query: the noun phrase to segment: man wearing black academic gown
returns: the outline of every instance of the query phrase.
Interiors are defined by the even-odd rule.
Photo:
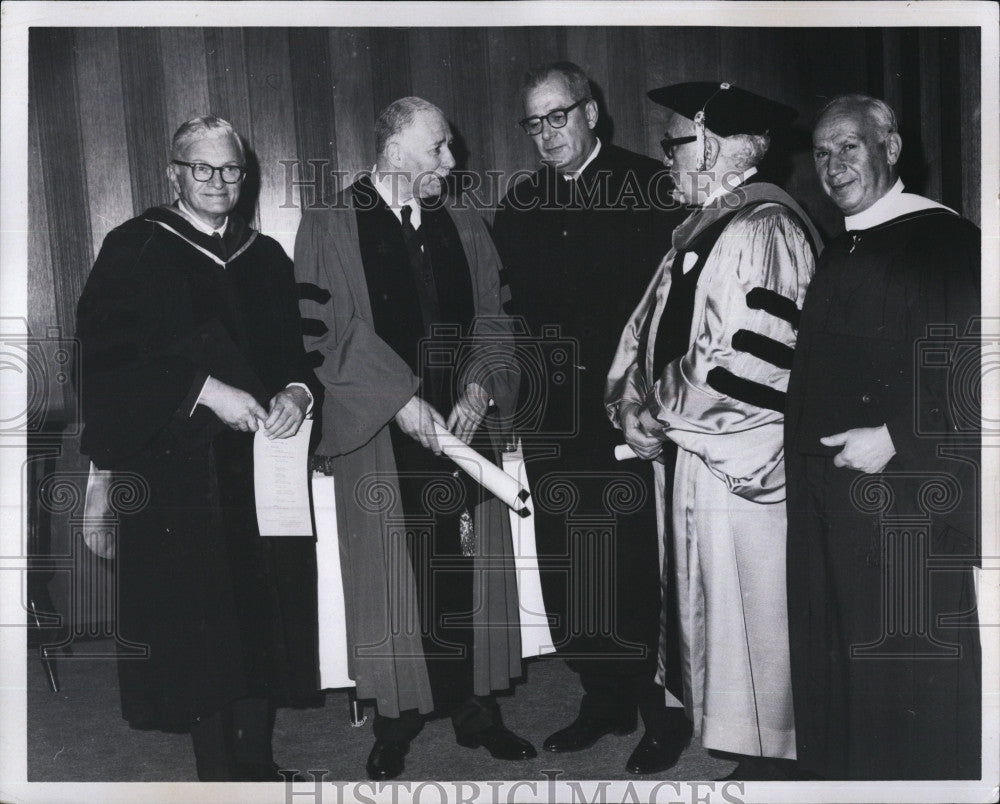
[[[454,166],[450,127],[438,107],[413,96],[391,103],[376,120],[376,168],[319,209],[305,211],[296,239],[295,272],[301,287],[306,344],[326,391],[318,463],[334,477],[348,639],[348,673],[356,682],[358,698],[375,700],[374,745],[365,767],[372,780],[390,780],[403,772],[406,750],[431,711],[451,715],[458,744],[473,748],[485,746],[495,758],[514,760],[536,755],[531,745],[505,728],[492,691],[505,689],[521,671],[521,648],[509,509],[443,458],[433,424],[443,427],[499,463],[504,419],[508,426],[517,388],[510,320],[503,313],[498,257],[478,212],[446,202],[443,183]]]
[[[980,234],[974,225],[934,201],[904,192],[896,170],[902,145],[892,110],[882,101],[854,94],[833,100],[821,115],[814,133],[814,159],[823,188],[845,215],[845,231],[826,247],[805,300],[788,391],[785,446],[788,486],[788,594],[791,659],[798,762],[803,771],[827,779],[977,779],[980,773],[980,650],[972,566],[978,562],[979,456],[979,331],[969,328],[979,310]]]
[[[625,320],[669,245],[673,226],[685,216],[672,201],[670,178],[656,161],[600,140],[595,133],[599,113],[587,77],[576,64],[561,62],[529,71],[522,91],[526,118],[520,123],[533,140],[544,166],[509,190],[496,215],[492,231],[512,290],[511,311],[523,318],[529,330],[524,355],[537,354],[545,361],[562,349],[571,357],[523,385],[519,430],[534,498],[535,525],[546,608],[559,614],[552,641],[580,677],[584,695],[577,719],[545,740],[546,751],[583,750],[607,733],[626,734],[634,729],[639,710],[647,732],[625,767],[636,773],[653,773],[674,765],[688,737],[688,725],[682,716],[671,724],[663,687],[655,683],[660,625],[659,557],[651,472],[647,464],[615,462],[613,449],[622,439],[609,424],[602,403],[605,379]],[[612,528],[613,559],[587,570],[587,555],[599,546],[586,546],[584,533],[596,523],[600,529]],[[675,650],[668,668],[668,687],[681,696],[675,622],[668,617],[666,640]],[[569,484],[573,489],[574,506],[567,508],[561,492]]]
[[[311,404],[311,375],[302,346],[292,265],[278,243],[249,228],[234,211],[246,170],[242,143],[230,124],[213,116],[185,122],[174,136],[168,175],[179,200],[174,206],[153,208],[113,230],[106,238],[79,302],[77,332],[81,343],[80,386],[84,424],[82,452],[92,458],[96,478],[109,471],[135,474],[149,494],[141,510],[122,516],[116,566],[119,592],[119,632],[123,639],[148,647],[148,657],[127,656],[118,661],[122,714],[133,728],[191,731],[200,781],[280,780],[270,752],[274,705],[312,694],[317,689],[315,555],[313,535],[262,539],[257,530],[254,496],[253,433],[262,428],[272,439],[294,436]],[[93,541],[92,547],[108,557],[112,546]]]

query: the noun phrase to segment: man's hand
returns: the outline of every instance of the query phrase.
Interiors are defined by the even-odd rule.
[[[471,382],[466,386],[465,391],[452,410],[447,422],[447,428],[451,431],[465,444],[469,444],[473,435],[482,422],[489,408],[489,394],[477,383]]]
[[[269,438],[287,438],[295,435],[298,431],[304,418],[310,401],[308,393],[301,386],[291,386],[279,392],[270,400],[268,414],[264,424],[265,435]]]
[[[433,423],[437,422],[442,428],[446,427],[444,419],[433,407],[415,393],[410,399],[395,415],[395,421],[402,430],[436,455],[441,455],[441,449],[433,428]]]
[[[203,387],[198,404],[206,405],[225,424],[233,429],[248,432],[256,432],[260,422],[268,416],[259,403],[247,392],[224,383],[210,376]]]
[[[648,460],[654,459],[662,452],[663,443],[660,437],[647,431],[640,420],[639,416],[640,406],[634,402],[621,402],[619,406],[620,421],[625,439],[639,457]]]
[[[878,427],[856,428],[837,434],[821,438],[820,442],[826,446],[843,446],[842,450],[834,456],[834,466],[853,469],[865,473],[877,473],[882,471],[896,452],[893,442],[886,426]]]

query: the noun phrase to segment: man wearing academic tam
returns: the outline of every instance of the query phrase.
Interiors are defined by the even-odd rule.
[[[800,770],[827,779],[977,779],[980,775],[980,652],[973,570],[978,561],[980,332],[975,325],[979,310],[980,232],[973,224],[929,198],[906,192],[897,172],[902,145],[893,110],[882,101],[861,94],[836,98],[821,112],[813,137],[815,167],[824,190],[844,214],[845,231],[828,244],[804,303],[788,393],[786,456],[788,471],[788,583],[793,689]]]
[[[677,583],[686,710],[706,748],[729,752],[741,759],[731,779],[766,780],[791,778],[796,751],[789,666],[785,580],[785,476],[783,456],[783,415],[785,390],[795,344],[798,313],[814,270],[820,237],[803,211],[785,191],[763,180],[757,169],[770,146],[770,134],[792,122],[796,111],[729,83],[693,82],[652,90],[649,97],[673,112],[662,148],[682,200],[694,211],[674,230],[671,247],[625,328],[608,379],[606,401],[610,417],[639,457],[653,460],[659,506],[673,516],[660,518],[667,547],[663,588]],[[668,439],[678,446],[675,466],[659,458]]]

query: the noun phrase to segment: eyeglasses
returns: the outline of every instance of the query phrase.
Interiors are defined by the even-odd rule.
[[[190,167],[195,180],[201,182],[209,182],[214,176],[216,171],[218,171],[224,183],[231,184],[238,183],[243,177],[246,171],[244,167],[236,165],[227,165],[220,167],[216,167],[203,163],[193,163],[177,160],[171,160],[175,164]]]
[[[519,121],[519,125],[523,128],[526,133],[530,135],[536,135],[542,132],[544,122],[547,120],[551,128],[556,129],[562,128],[567,124],[569,112],[591,99],[585,96],[568,107],[564,108],[553,109],[547,115],[528,117]]]
[[[696,141],[697,137],[694,135],[661,139],[660,144],[666,158],[670,159],[674,159],[674,150],[676,146]]]

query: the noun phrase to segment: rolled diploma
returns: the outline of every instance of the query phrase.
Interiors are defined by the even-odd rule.
[[[617,461],[622,461],[636,458],[638,457],[629,444],[619,444],[614,449],[614,456]]]
[[[442,452],[481,485],[502,501],[521,517],[530,516],[530,510],[524,505],[530,496],[528,491],[515,479],[467,445],[449,431],[435,422],[434,428]]]

